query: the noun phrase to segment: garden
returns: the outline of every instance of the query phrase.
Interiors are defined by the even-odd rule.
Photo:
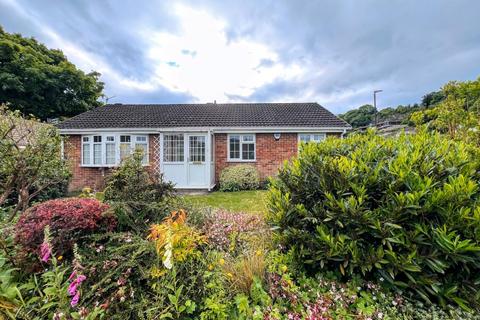
[[[322,143],[303,145],[298,157],[285,164],[264,190],[243,190],[263,187],[251,166],[239,167],[225,173],[221,181],[224,191],[198,196],[178,196],[172,185],[145,171],[138,153],[127,159],[109,176],[102,193],[87,187],[76,197],[67,196],[65,188],[69,180],[68,160],[60,159],[61,139],[53,127],[25,121],[18,113],[3,109],[0,124],[0,200],[2,223],[0,242],[0,319],[359,319],[479,319],[480,295],[478,288],[480,281],[480,152],[476,145],[464,139],[454,139],[435,130],[419,129],[416,134],[387,138],[376,135],[373,131],[340,139],[331,138]],[[27,144],[17,137],[33,137]]]

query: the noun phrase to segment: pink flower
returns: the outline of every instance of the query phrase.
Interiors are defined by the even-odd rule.
[[[78,286],[85,280],[86,280],[86,276],[82,275],[78,275],[70,284],[67,290],[69,296],[73,296],[72,300],[71,301],[71,305],[72,307],[79,303],[80,293],[78,290]],[[76,275],[75,271],[70,275],[69,280],[73,279]]]
[[[51,250],[50,246],[48,242],[43,242],[40,247],[40,253],[41,261],[44,262],[48,262],[49,259],[51,255]]]
[[[80,294],[77,290],[77,292],[72,299],[70,305],[71,303],[72,308],[73,307],[78,304],[80,296]]]
[[[76,271],[73,271],[71,275],[70,275],[68,279],[69,281],[73,279],[76,275]]]

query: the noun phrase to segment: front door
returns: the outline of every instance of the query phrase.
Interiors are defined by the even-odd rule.
[[[193,133],[189,134],[183,133],[175,133],[169,134],[165,133],[163,136],[162,159],[162,164],[161,169],[166,179],[174,183],[177,188],[209,188],[209,183],[207,165],[207,143],[208,139],[206,134]]]
[[[187,166],[188,185],[192,187],[196,187],[205,186],[208,182],[207,176],[206,153],[206,135],[193,134],[187,135],[188,139]]]

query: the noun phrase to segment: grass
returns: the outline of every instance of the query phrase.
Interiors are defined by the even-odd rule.
[[[184,198],[189,201],[197,205],[213,207],[214,208],[219,208],[234,212],[265,213],[266,191],[264,190],[255,190],[253,191],[223,192],[216,191],[203,195],[185,195]]]

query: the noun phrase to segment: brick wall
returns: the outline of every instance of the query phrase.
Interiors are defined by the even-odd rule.
[[[67,160],[69,161],[72,173],[72,179],[69,186],[69,191],[78,191],[85,187],[89,187],[98,190],[102,190],[105,185],[105,179],[111,172],[112,168],[82,167],[81,164],[81,135],[71,135],[64,138],[64,153]],[[147,168],[150,172],[154,172],[158,157],[154,157],[155,144],[155,140],[158,135],[149,135],[149,164]]]
[[[227,153],[228,151],[228,147],[227,134],[215,134],[215,153],[216,161],[215,168],[216,180],[218,183],[218,179],[221,172],[225,167],[240,164],[250,164],[256,167],[262,180],[266,179],[267,177],[276,175],[278,169],[285,160],[297,155],[298,145],[298,137],[296,133],[281,133],[281,136],[279,140],[275,140],[272,133],[256,133],[256,162],[229,162]]]

